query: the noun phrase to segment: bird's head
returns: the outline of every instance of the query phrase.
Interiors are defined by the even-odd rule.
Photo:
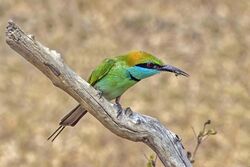
[[[161,71],[165,71],[175,73],[176,77],[178,75],[182,75],[188,77],[189,75],[185,72],[182,70],[171,65],[164,65],[162,61],[151,54],[141,51],[133,51],[127,54],[126,58],[127,63],[130,67],[129,66],[128,70],[131,76],[139,80],[146,78],[161,72]]]

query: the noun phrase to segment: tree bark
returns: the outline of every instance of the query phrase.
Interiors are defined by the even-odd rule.
[[[118,112],[113,104],[108,101],[103,97],[100,97],[99,93],[84,80],[67,66],[64,62],[60,54],[53,50],[51,50],[35,40],[34,35],[26,35],[11,19],[8,23],[6,30],[6,41],[9,46],[37,68],[51,80],[54,85],[67,93],[76,100],[107,128],[116,135],[129,140],[138,142],[142,142],[148,145],[151,149],[155,151],[165,167],[190,167],[192,166],[178,136],[163,126],[157,119],[134,112],[129,109],[123,111],[121,115],[117,117]]]

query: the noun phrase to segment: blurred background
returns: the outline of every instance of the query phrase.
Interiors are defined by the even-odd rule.
[[[206,120],[211,119],[213,128],[217,130],[218,134],[208,139],[198,151],[194,166],[211,167],[219,166],[236,167],[250,167],[250,76],[250,57],[249,53],[250,41],[250,0],[191,0],[187,1],[161,0],[153,1],[133,0],[121,1],[111,0],[107,1],[89,0],[62,1],[56,0],[0,0],[0,115],[0,166],[25,167],[42,167],[46,166],[61,167],[99,167],[106,166],[111,167],[146,166],[146,157],[154,153],[144,144],[131,142],[118,137],[105,128],[94,118],[89,114],[74,128],[68,128],[52,143],[46,140],[56,127],[63,115],[78,103],[62,91],[54,87],[50,81],[34,67],[7,46],[5,42],[5,29],[8,19],[13,19],[25,32],[34,34],[37,40],[52,49],[56,50],[62,54],[67,64],[86,80],[92,69],[98,65],[104,58],[118,55],[133,50],[142,50],[152,53],[166,62],[181,68],[190,74],[190,78],[176,77],[172,74],[162,74],[145,80],[126,92],[121,100],[124,107],[129,106],[134,110],[157,118],[165,125],[181,137],[186,150],[192,151],[195,145],[195,139],[191,126],[198,132]],[[158,160],[157,167],[163,166]]]

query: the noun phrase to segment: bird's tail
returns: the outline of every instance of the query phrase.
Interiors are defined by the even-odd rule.
[[[52,143],[57,137],[64,129],[67,126],[75,126],[78,122],[87,112],[87,110],[81,107],[80,103],[79,105],[78,105],[66,115],[62,118],[59,124],[59,126],[48,138],[49,141],[52,137],[52,141],[51,139]]]

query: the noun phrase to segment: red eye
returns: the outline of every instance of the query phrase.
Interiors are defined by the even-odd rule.
[[[151,68],[155,65],[154,64],[149,62],[148,64],[147,62],[147,67],[150,68]]]

